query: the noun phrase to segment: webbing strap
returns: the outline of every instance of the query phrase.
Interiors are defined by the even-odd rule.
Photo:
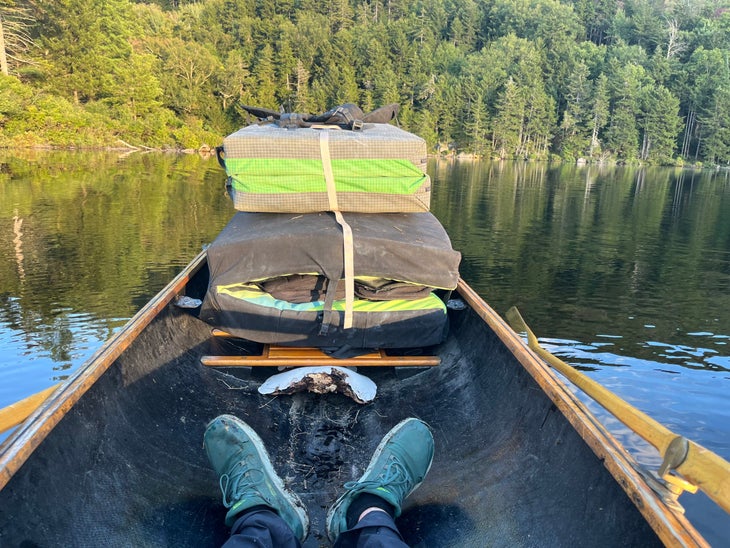
[[[320,146],[320,151],[326,187],[328,202],[331,211],[339,211],[336,189],[332,166],[329,144],[329,134],[327,130],[323,130],[319,132],[320,138],[319,142]]]
[[[335,217],[343,232],[343,248],[345,291],[345,311],[343,328],[348,329],[352,327],[353,323],[354,288],[354,242],[352,230],[340,212],[337,200],[337,195],[331,160],[329,145],[329,132],[323,129],[320,133],[320,150],[330,210],[335,213]],[[337,280],[329,280],[330,284],[337,285]],[[325,310],[325,318],[329,312]]]
[[[334,321],[337,316],[332,309],[339,282],[339,280],[328,280],[328,284],[323,305],[323,312],[319,335],[326,336],[328,333],[330,326],[334,324]]]
[[[345,278],[345,314],[343,328],[348,329],[352,327],[353,323],[354,287],[354,241],[351,226],[347,223],[342,215],[340,211],[335,211],[335,216],[343,231],[344,272]]]

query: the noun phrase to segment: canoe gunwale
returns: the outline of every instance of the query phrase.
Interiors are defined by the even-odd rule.
[[[531,350],[522,339],[464,280],[460,279],[457,288],[458,293],[494,332],[543,390],[620,485],[666,546],[699,547],[710,546],[683,514],[678,514],[665,505],[637,469],[638,465],[621,444],[568,388],[552,369]]]
[[[131,318],[122,329],[108,340],[22,424],[0,446],[0,490],[2,490],[35,450],[68,412],[135,340],[138,336],[171,301],[185,289],[186,285],[197,271],[205,264],[206,252],[202,251],[166,286]]]

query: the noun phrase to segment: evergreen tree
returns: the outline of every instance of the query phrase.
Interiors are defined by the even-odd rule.
[[[706,108],[701,118],[703,139],[703,157],[708,161],[714,164],[730,165],[730,87],[724,87],[717,90],[713,98],[713,102],[710,108]]]
[[[591,84],[588,78],[588,68],[582,61],[576,67],[570,80],[566,95],[567,103],[560,129],[560,140],[559,149],[561,154],[571,157],[580,157],[589,150],[591,129],[590,124],[591,120],[590,97]]]
[[[639,138],[638,128],[636,122],[636,106],[627,98],[620,101],[611,114],[610,123],[606,136],[606,144],[607,148],[620,158],[631,160],[636,158],[638,153]]]
[[[592,158],[597,153],[601,153],[601,147],[599,139],[599,133],[605,126],[609,118],[609,94],[607,77],[602,73],[596,81],[594,85],[591,99],[590,122],[591,135],[590,140],[589,154]]]
[[[518,153],[522,144],[524,129],[524,120],[526,104],[523,92],[513,80],[509,78],[498,101],[497,114],[493,122],[492,147],[500,158],[509,158]]]
[[[641,111],[642,88],[648,83],[646,73],[642,66],[631,64],[623,66],[614,61],[610,64],[614,72],[609,83],[611,95],[613,96],[613,106],[610,116],[610,124],[606,134],[606,145],[615,155],[629,160],[637,158],[639,151],[639,129],[637,123],[637,119]]]
[[[662,86],[651,86],[643,91],[643,114],[642,119],[643,139],[640,156],[644,160],[652,160],[659,163],[668,163],[672,160],[681,126],[681,120],[678,115],[679,107],[679,101],[669,90]]]
[[[46,50],[51,61],[49,75],[54,89],[78,103],[104,98],[112,94],[112,86],[118,86],[124,75],[119,72],[133,54],[130,39],[134,33],[134,21],[125,16],[131,11],[128,0],[58,0],[43,4],[39,22],[44,32],[39,44]]]
[[[278,87],[275,74],[275,67],[273,59],[274,53],[272,46],[267,43],[257,52],[255,64],[252,68],[252,73],[255,83],[255,90],[253,95],[256,106],[267,107],[278,111],[280,104],[277,98],[277,91]]]
[[[647,52],[653,52],[657,46],[662,40],[663,33],[662,22],[662,18],[656,13],[652,4],[646,0],[625,0],[624,4],[626,12],[630,22],[631,30],[631,34],[630,43],[641,45]]]
[[[438,142],[438,133],[435,120],[429,111],[421,111],[416,113],[410,130],[413,131],[422,137],[427,143],[429,151],[432,151]],[[406,115],[406,121],[408,118]]]
[[[465,125],[466,134],[469,138],[471,150],[478,155],[484,155],[488,152],[489,142],[487,113],[482,96],[476,94],[472,99]]]
[[[716,119],[716,94],[720,91],[730,87],[730,67],[726,59],[726,53],[722,50],[714,49],[709,51],[700,46],[692,55],[686,67],[688,85],[686,86],[687,118],[682,147],[682,156],[702,159],[706,153],[703,145],[706,138],[716,139],[710,135],[711,130],[704,126],[710,121]]]

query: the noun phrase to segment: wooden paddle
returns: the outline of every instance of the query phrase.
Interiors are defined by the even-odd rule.
[[[61,384],[57,384],[8,406],[0,410],[0,434],[20,424],[34,412],[56,389]]]
[[[676,485],[681,482],[673,481],[674,477],[668,475],[669,470],[675,470],[695,486],[701,489],[726,512],[730,513],[730,463],[714,453],[695,443],[674,433],[661,424],[637,409],[598,383],[559,359],[540,346],[537,338],[525,323],[517,308],[512,307],[506,314],[508,321],[516,331],[524,331],[527,335],[529,348],[617,418],[636,433],[658,449],[664,461],[660,469],[660,474],[668,481]]]

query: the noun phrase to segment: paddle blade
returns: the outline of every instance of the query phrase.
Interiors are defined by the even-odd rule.
[[[28,418],[56,389],[59,385],[57,384],[8,406],[0,410],[0,433],[4,432],[18,425]]]

